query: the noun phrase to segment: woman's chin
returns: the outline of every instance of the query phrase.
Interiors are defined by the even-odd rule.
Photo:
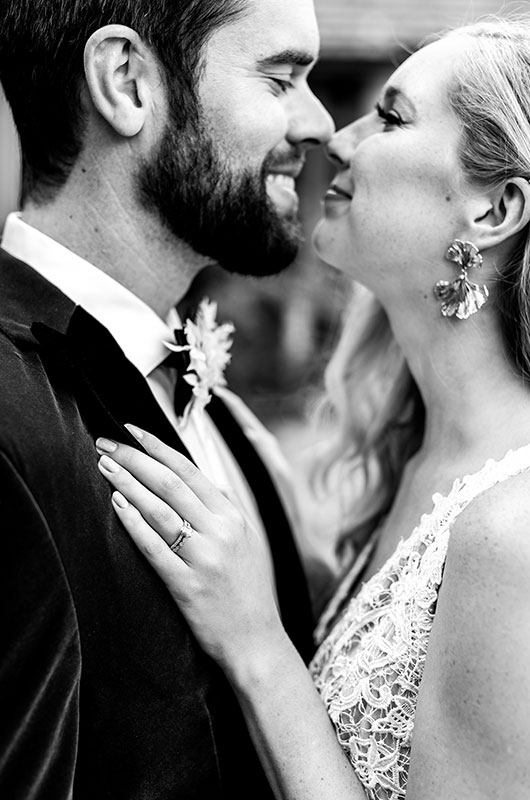
[[[312,235],[312,244],[316,253],[321,260],[338,270],[347,272],[349,267],[343,263],[344,259],[340,257],[335,239],[333,235],[327,228],[326,219],[322,217],[317,224]]]

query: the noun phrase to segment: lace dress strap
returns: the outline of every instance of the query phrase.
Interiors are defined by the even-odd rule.
[[[479,471],[455,480],[447,496],[436,492],[432,497],[433,505],[432,513],[423,515],[417,528],[413,531],[411,538],[430,523],[429,527],[431,538],[440,526],[454,520],[474,498],[494,485],[530,468],[530,443],[520,448],[508,451],[503,458],[498,461],[490,458]],[[322,613],[314,632],[315,643],[319,645],[324,639],[338,615],[351,595],[351,591],[372,555],[378,540],[377,531],[372,536],[360,552],[348,571],[343,577],[336,590]],[[407,540],[400,540],[399,547]]]

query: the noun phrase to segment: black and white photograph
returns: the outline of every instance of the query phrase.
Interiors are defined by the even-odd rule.
[[[0,0],[0,800],[530,800],[530,2],[473,0]]]

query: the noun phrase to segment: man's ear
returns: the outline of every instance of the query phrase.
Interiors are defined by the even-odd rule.
[[[132,137],[138,134],[143,128],[152,103],[151,95],[154,87],[161,84],[155,62],[149,50],[135,31],[123,25],[109,25],[99,29],[92,34],[85,46],[84,57],[85,74],[91,99],[98,112],[117,133],[124,137]]]
[[[469,237],[481,251],[500,245],[525,228],[530,221],[530,184],[525,178],[515,177],[509,179],[499,188],[479,197],[474,208],[474,218],[469,229]]]

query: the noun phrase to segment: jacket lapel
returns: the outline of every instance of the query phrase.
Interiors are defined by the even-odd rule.
[[[82,415],[93,436],[106,436],[140,447],[124,426],[128,422],[145,428],[182,453],[190,457],[178,435],[159,406],[143,376],[129,361],[106,328],[32,268],[20,260],[14,258],[0,248],[0,326],[26,350],[37,350],[50,379],[55,386],[67,385],[75,394]]]
[[[163,441],[190,458],[189,453],[156,401],[143,376],[128,360],[109,332],[94,318],[78,306],[73,313],[65,333],[60,332],[45,324],[36,321],[31,327],[31,331],[41,346],[41,354],[45,368],[50,375],[56,370],[69,373],[73,384],[73,389],[82,415],[94,436],[104,436],[122,441],[141,449],[140,445],[124,426],[128,422],[147,429]]]
[[[207,407],[208,412],[243,469],[246,478],[254,494],[269,540],[275,570],[278,598],[283,622],[287,632],[303,658],[308,662],[314,653],[313,633],[314,623],[307,584],[292,532],[283,507],[271,477],[260,457],[236,420],[221,399],[214,395]]]

